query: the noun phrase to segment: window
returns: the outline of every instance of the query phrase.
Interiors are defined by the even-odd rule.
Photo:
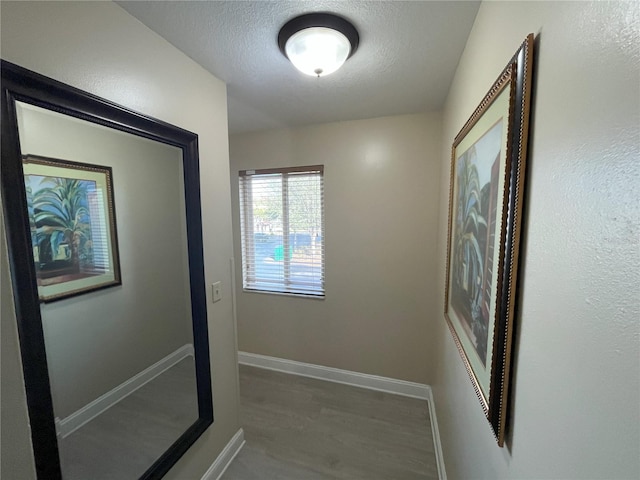
[[[323,199],[323,166],[310,166],[277,169],[240,171],[239,175],[243,284],[244,290],[282,293],[324,297],[324,222]]]

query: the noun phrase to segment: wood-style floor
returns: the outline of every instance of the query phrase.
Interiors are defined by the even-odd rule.
[[[139,478],[198,417],[198,408],[193,357],[187,357],[158,376],[59,442],[61,465],[64,480],[127,480]]]
[[[427,401],[420,400],[319,380],[240,365],[241,425],[244,430],[246,443],[220,480],[324,480],[333,479],[356,480],[391,480],[438,479]]]

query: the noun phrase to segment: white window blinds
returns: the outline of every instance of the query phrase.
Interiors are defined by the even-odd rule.
[[[245,290],[294,294],[324,297],[324,221],[323,198],[323,165],[276,169],[239,171],[240,212],[241,220],[243,284]]]

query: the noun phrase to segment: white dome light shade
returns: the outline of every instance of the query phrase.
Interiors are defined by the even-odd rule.
[[[282,54],[290,60],[296,68],[305,74],[318,77],[327,75],[334,72],[349,58],[355,53],[359,44],[359,34],[355,27],[347,20],[337,15],[330,13],[311,13],[301,15],[290,20],[282,26],[278,34],[277,42]]]
[[[339,69],[349,56],[351,49],[351,44],[348,38],[336,30],[325,27],[311,27],[299,31],[292,35],[286,42],[285,50],[288,58],[299,71],[310,76],[324,76],[332,73]]]

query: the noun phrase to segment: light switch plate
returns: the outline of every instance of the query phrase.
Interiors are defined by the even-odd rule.
[[[214,303],[221,300],[221,282],[219,281],[212,284],[212,293],[213,301]]]

